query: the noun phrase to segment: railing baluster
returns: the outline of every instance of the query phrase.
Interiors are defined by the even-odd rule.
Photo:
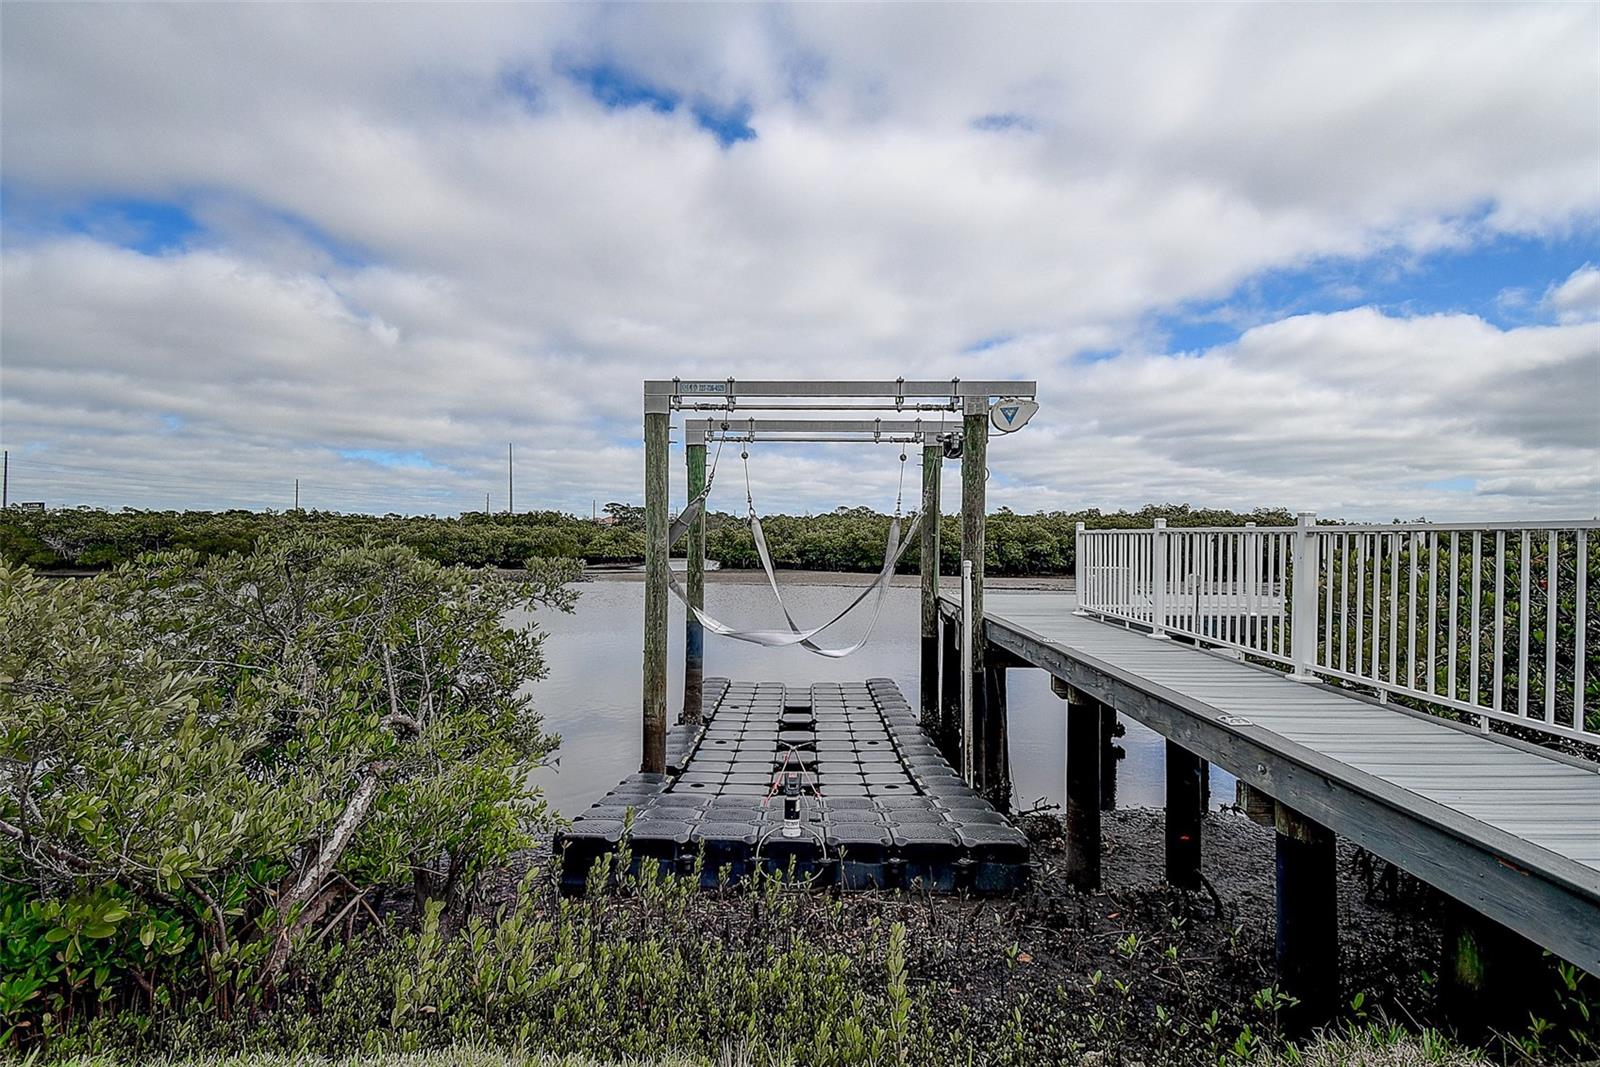
[[[1205,535],[1203,543],[1205,558],[1203,569],[1205,586],[1201,602],[1203,612],[1202,632],[1212,641],[1216,636],[1216,589],[1215,570],[1217,563],[1218,546],[1215,534]]]
[[[1392,533],[1389,537],[1390,548],[1388,679],[1391,684],[1396,684],[1398,679],[1397,662],[1397,655],[1399,644],[1398,619],[1399,597],[1399,576],[1400,536]]]
[[[1348,652],[1350,623],[1349,608],[1350,537],[1348,533],[1340,534],[1340,583],[1341,589],[1340,628],[1339,670],[1345,671],[1349,670],[1349,657]]]
[[[1436,566],[1438,541],[1436,532],[1428,531],[1428,575],[1427,580],[1428,602],[1428,629],[1427,652],[1428,679],[1427,692],[1431,695],[1437,692],[1436,638],[1437,630]]]
[[[1525,718],[1531,718],[1528,705],[1529,689],[1528,680],[1530,613],[1530,532],[1524,529],[1521,533],[1521,556],[1519,628],[1518,714]]]
[[[1334,562],[1333,547],[1337,535],[1326,534],[1322,535],[1324,548],[1320,556],[1325,575],[1324,590],[1324,614],[1323,627],[1324,633],[1323,656],[1317,661],[1322,666],[1331,667],[1333,662],[1333,642],[1334,636],[1333,615]]]
[[[1470,688],[1472,704],[1477,705],[1480,699],[1480,673],[1479,668],[1480,646],[1481,571],[1482,531],[1473,531],[1473,569],[1471,598],[1471,619],[1470,656],[1471,678]],[[1487,720],[1483,720],[1483,725],[1487,726]]]
[[[1494,594],[1495,614],[1495,640],[1493,674],[1493,708],[1498,711],[1503,710],[1504,623],[1505,609],[1503,593],[1505,554],[1505,531],[1497,531],[1495,548],[1496,562]]]
[[[1581,733],[1586,730],[1584,699],[1587,610],[1586,606],[1588,558],[1587,531],[1579,528],[1575,534],[1576,572],[1575,587],[1575,659],[1573,728]]]
[[[1363,668],[1365,661],[1365,598],[1366,576],[1366,546],[1368,534],[1357,534],[1357,570],[1355,632],[1354,636],[1355,650],[1354,673],[1358,676],[1364,676]]]
[[[1386,537],[1380,533],[1374,535],[1374,567],[1372,608],[1373,614],[1373,642],[1371,663],[1372,677],[1375,683],[1382,683],[1385,643],[1384,607],[1385,603],[1384,586],[1384,572],[1386,551]],[[1380,700],[1384,697],[1380,687]]]
[[[1418,547],[1421,538],[1418,532],[1413,531],[1409,537],[1409,576],[1407,606],[1407,641],[1406,662],[1407,666],[1406,687],[1416,689],[1416,627],[1418,576]]]
[[[1459,694],[1457,686],[1457,657],[1459,612],[1458,602],[1459,554],[1458,533],[1452,532],[1450,536],[1449,616],[1448,638],[1449,644],[1447,656],[1447,695],[1452,700],[1457,699]]]
[[[1221,615],[1219,631],[1225,641],[1234,642],[1234,635],[1232,629],[1232,609],[1231,605],[1233,573],[1232,563],[1233,553],[1232,546],[1233,538],[1231,534],[1225,533],[1219,536],[1219,549],[1221,556],[1219,563],[1219,576],[1223,589],[1223,598],[1220,605]]]
[[[1286,535],[1279,534],[1273,537],[1274,551],[1274,589],[1275,587],[1273,650],[1278,655],[1284,655],[1288,617],[1286,607],[1288,592],[1286,557]]]
[[[1548,547],[1546,593],[1546,626],[1545,721],[1549,724],[1555,723],[1555,709],[1558,681],[1556,674],[1556,639],[1559,626],[1558,575],[1558,556],[1559,550],[1558,531],[1551,529],[1548,535]]]

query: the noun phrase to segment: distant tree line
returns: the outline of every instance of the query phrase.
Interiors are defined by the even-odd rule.
[[[501,514],[468,513],[457,517],[346,514],[320,511],[160,511],[77,508],[30,512],[11,509],[0,514],[0,559],[42,570],[103,570],[152,551],[191,550],[206,559],[251,551],[259,544],[297,535],[312,535],[336,545],[401,544],[440,564],[520,568],[529,557],[582,559],[592,564],[627,564],[642,561],[644,549],[643,508],[614,502],[602,522],[554,511]],[[1095,509],[1025,515],[1003,508],[988,517],[985,562],[989,574],[1008,576],[1070,575],[1075,564],[1075,525],[1082,520],[1089,528],[1146,528],[1159,516],[1173,526],[1293,525],[1295,515],[1286,509],[1259,509],[1250,513],[1167,504],[1114,512]],[[781,568],[869,572],[881,567],[890,516],[867,508],[843,508],[822,515],[767,515],[762,522],[776,564]],[[719,512],[708,515],[707,556],[732,569],[760,566],[744,517]],[[941,524],[941,571],[955,574],[960,561],[960,516],[945,515]],[[919,545],[913,544],[901,564],[908,569],[919,565]]]

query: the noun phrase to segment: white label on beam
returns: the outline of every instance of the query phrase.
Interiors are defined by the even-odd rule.
[[[1035,401],[1018,398],[1003,398],[995,402],[990,409],[991,423],[1000,432],[1012,432],[1025,426],[1040,407]]]
[[[728,391],[728,383],[724,381],[714,381],[710,382],[680,382],[677,387],[680,395],[725,395]]]

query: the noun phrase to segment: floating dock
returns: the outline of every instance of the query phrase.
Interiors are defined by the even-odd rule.
[[[581,892],[595,863],[627,842],[634,867],[651,862],[671,874],[691,875],[699,864],[701,883],[710,888],[766,871],[851,890],[904,888],[943,893],[1001,894],[1022,888],[1029,877],[1028,839],[960,778],[922,731],[917,715],[891,679],[874,679],[858,683],[816,683],[802,690],[779,683],[705,679],[702,698],[703,724],[680,724],[667,732],[667,774],[633,774],[584,813],[557,839],[564,891]],[[785,797],[786,785],[799,796]]]

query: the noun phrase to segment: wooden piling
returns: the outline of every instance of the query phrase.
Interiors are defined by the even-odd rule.
[[[1101,740],[1102,744],[1100,806],[1102,811],[1114,811],[1116,806],[1118,767],[1123,751],[1115,740],[1125,734],[1125,729],[1119,721],[1115,709],[1107,705],[1101,705]]]
[[[920,542],[921,605],[920,678],[920,709],[924,729],[933,732],[939,728],[940,704],[938,589],[940,544],[940,481],[942,469],[942,445],[924,446],[922,462],[922,508]]]
[[[680,721],[688,723],[700,723],[703,715],[704,627],[691,611],[685,611],[685,668],[683,705]],[[691,604],[697,608],[704,609],[705,563],[705,515],[703,510],[693,522],[685,538],[687,559],[686,590]],[[688,500],[692,501],[704,490],[706,477],[706,444],[686,445],[687,484]]]
[[[1168,883],[1178,888],[1197,889],[1201,887],[1201,837],[1204,808],[1204,761],[1170,739],[1165,744],[1166,797],[1165,842],[1166,875]]]
[[[988,710],[985,705],[987,687],[983,684],[986,656],[983,605],[987,467],[988,405],[986,397],[966,397],[964,403],[962,464],[962,560],[971,562],[972,577],[969,610],[971,614],[972,651],[970,659],[973,680],[972,707],[973,743],[986,734]],[[975,774],[979,763],[974,759]]]
[[[1335,834],[1279,801],[1275,810],[1276,844],[1276,960],[1280,991],[1298,1000],[1297,1004],[1285,1009],[1282,1016],[1288,1030],[1297,1033],[1326,1022],[1339,1008],[1339,965]]]
[[[961,743],[960,731],[962,719],[960,704],[961,678],[958,632],[959,622],[947,617],[941,624],[940,651],[940,715],[935,740],[947,761],[954,767],[961,767]]]
[[[1100,786],[1102,743],[1101,732],[1101,705],[1083,693],[1053,679],[1051,688],[1066,699],[1066,782],[1065,797],[1067,852],[1065,871],[1068,882],[1081,891],[1097,890],[1101,883],[1101,849]]]
[[[1548,1017],[1555,1006],[1549,1002],[1555,987],[1540,949],[1530,941],[1467,906],[1441,895],[1441,924],[1442,944],[1439,1001],[1453,1027],[1469,1040],[1482,1041],[1495,1031],[1508,1032],[1525,1023],[1530,1015]]]
[[[665,753],[667,694],[668,558],[668,460],[670,413],[645,412],[644,418],[645,440],[645,590],[643,660],[643,754],[640,769],[646,773],[665,773]]]
[[[1237,780],[1236,785],[1236,805],[1252,822],[1265,827],[1276,827],[1276,803],[1271,796],[1250,786],[1244,780]]]
[[[985,799],[1000,812],[1009,814],[1012,789],[1008,743],[1007,717],[1008,716],[1006,668],[990,664],[981,676],[986,714],[979,739],[978,760],[980,789]]]
[[[983,616],[983,602],[987,465],[988,407],[984,398],[968,398],[964,421],[962,464],[962,559],[972,561],[972,607],[974,618],[981,620]],[[975,674],[983,667],[985,642],[981,624],[975,628],[973,668]]]

